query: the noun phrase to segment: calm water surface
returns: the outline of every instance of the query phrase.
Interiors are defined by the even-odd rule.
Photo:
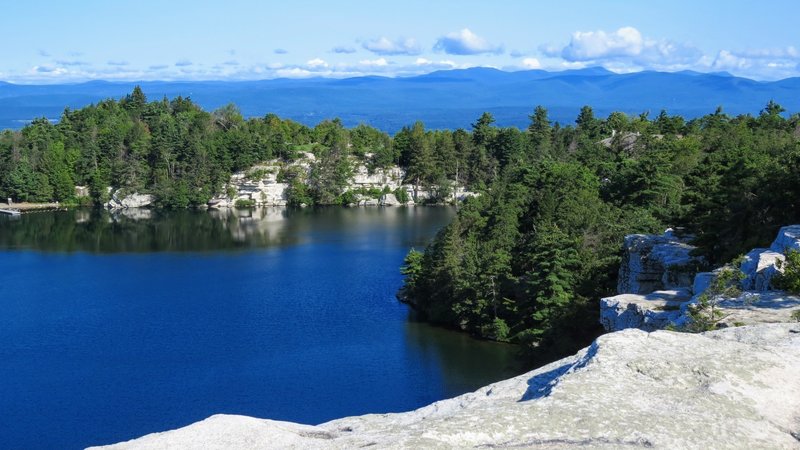
[[[0,217],[0,448],[72,448],[111,443],[186,425],[217,413],[240,414],[313,424],[348,415],[410,410],[518,373],[514,347],[484,342],[414,321],[405,305],[399,304],[393,296],[403,280],[397,269],[410,246],[422,247],[454,215],[453,208],[395,208],[296,210],[137,212],[119,216],[97,211],[33,213],[18,218]]]

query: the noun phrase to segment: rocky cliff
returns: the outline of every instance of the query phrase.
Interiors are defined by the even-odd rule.
[[[631,329],[602,336],[589,347],[572,356],[520,376],[485,387],[473,393],[432,404],[418,410],[399,414],[378,414],[345,418],[315,426],[237,416],[218,415],[177,430],[158,433],[108,447],[116,449],[262,449],[441,448],[640,448],[800,448],[800,334],[800,324],[773,324],[734,328],[701,334],[660,331],[652,333]]]
[[[251,202],[257,206],[285,206],[288,201],[288,184],[279,180],[281,171],[293,169],[306,179],[317,159],[312,153],[303,153],[300,158],[290,163],[286,163],[276,160],[255,166],[246,171],[233,174],[223,193],[219,194],[209,202],[209,206],[218,208],[234,206],[240,200]],[[396,166],[371,170],[363,163],[352,159],[353,172],[345,191],[381,190],[394,192],[398,190],[404,190],[410,200],[401,204],[394,195],[374,198],[367,196],[360,197],[349,206],[397,206],[425,201],[435,197],[435,193],[421,186],[405,183],[405,170]],[[461,187],[456,187],[450,201],[462,200],[476,194],[465,190]]]
[[[668,231],[664,236],[642,235],[633,235],[625,237],[623,264],[619,274],[618,295],[601,299],[600,306],[600,322],[609,331],[637,328],[647,331],[662,329],[669,325],[684,326],[690,319],[688,313],[691,306],[697,304],[699,298],[708,288],[716,272],[702,272],[692,275],[700,261],[690,255],[692,248],[687,239],[678,239]],[[738,270],[742,272],[741,293],[734,297],[720,297],[718,304],[723,319],[719,322],[723,326],[744,325],[769,322],[779,323],[791,320],[791,314],[800,309],[800,297],[773,290],[771,283],[772,277],[781,272],[780,263],[785,259],[784,254],[789,249],[800,249],[800,224],[781,228],[770,248],[758,248],[746,253]]]
[[[219,193],[208,202],[208,206],[214,208],[226,208],[233,207],[240,201],[256,206],[286,206],[288,202],[289,185],[281,176],[282,171],[294,171],[306,182],[316,159],[314,154],[305,152],[297,159],[289,163],[277,160],[270,161],[253,166],[246,171],[234,173],[224,187],[223,192]],[[386,191],[390,193],[373,197],[359,194],[357,200],[348,206],[393,206],[412,205],[416,202],[425,202],[437,197],[436,192],[425,187],[404,182],[406,173],[402,168],[396,166],[371,170],[360,161],[352,159],[353,174],[344,190],[360,192],[369,190]],[[111,198],[104,206],[109,209],[118,210],[133,208],[145,208],[155,205],[156,197],[150,194],[130,193],[108,187]],[[467,190],[462,186],[450,186],[452,192],[446,201],[451,202],[461,201],[479,194]],[[84,186],[76,186],[76,196],[88,196],[88,189]],[[400,202],[394,193],[400,190],[405,191],[408,201]]]

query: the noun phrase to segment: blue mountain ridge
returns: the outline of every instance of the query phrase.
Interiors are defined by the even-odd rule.
[[[600,117],[615,111],[636,114],[648,112],[653,116],[663,109],[690,118],[712,113],[719,105],[729,114],[757,114],[769,100],[774,100],[792,112],[800,111],[800,78],[763,82],[734,76],[727,73],[703,73],[688,71],[670,73],[648,71],[624,74],[617,74],[599,67],[555,72],[540,70],[508,72],[490,68],[479,68],[439,71],[417,76],[392,78],[377,76],[368,76],[340,79],[322,78],[261,80],[257,81],[168,81],[122,82],[96,81],[74,84],[46,85],[20,85],[0,82],[0,128],[20,128],[35,117],[43,117],[57,121],[65,107],[76,109],[107,98],[121,98],[139,84],[150,100],[181,95],[192,99],[209,111],[231,102],[236,103],[246,117],[258,117],[271,112],[312,126],[322,120],[338,117],[349,127],[363,122],[392,133],[420,119],[430,128],[467,128],[485,111],[492,112],[499,125],[525,127],[535,106],[542,105],[548,109],[551,119],[562,124],[572,124],[582,106],[591,105]]]

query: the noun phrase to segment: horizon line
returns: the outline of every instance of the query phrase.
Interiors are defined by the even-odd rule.
[[[97,82],[112,84],[147,83],[197,83],[210,82],[237,83],[286,80],[291,81],[316,80],[342,80],[366,78],[377,78],[391,80],[421,77],[437,73],[456,72],[463,72],[475,70],[490,70],[503,73],[516,73],[535,72],[551,74],[574,73],[585,72],[600,69],[611,75],[625,76],[646,73],[673,74],[692,74],[716,76],[743,79],[761,83],[773,83],[800,77],[796,76],[774,79],[761,79],[738,75],[725,71],[715,71],[705,72],[689,69],[674,71],[665,71],[652,69],[618,72],[598,65],[581,68],[569,68],[558,70],[540,68],[513,70],[507,70],[490,66],[476,66],[464,68],[439,69],[428,72],[413,74],[372,74],[336,76],[324,75],[301,77],[247,78],[198,78],[194,79],[180,78],[146,79],[137,78],[117,79],[91,78],[77,81],[49,82],[42,80],[37,80],[29,82],[16,80],[4,80],[0,79],[0,83],[15,86],[43,86],[76,85],[86,84]]]

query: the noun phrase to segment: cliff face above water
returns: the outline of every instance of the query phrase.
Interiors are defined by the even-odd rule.
[[[765,324],[696,334],[661,331],[650,333],[635,329],[607,334],[575,355],[514,378],[410,412],[349,417],[314,426],[237,416],[219,415],[177,430],[159,433],[107,447],[117,449],[201,448],[205,449],[314,448],[330,449],[361,448],[564,448],[581,447],[604,448],[800,448],[800,334],[800,324]]]

